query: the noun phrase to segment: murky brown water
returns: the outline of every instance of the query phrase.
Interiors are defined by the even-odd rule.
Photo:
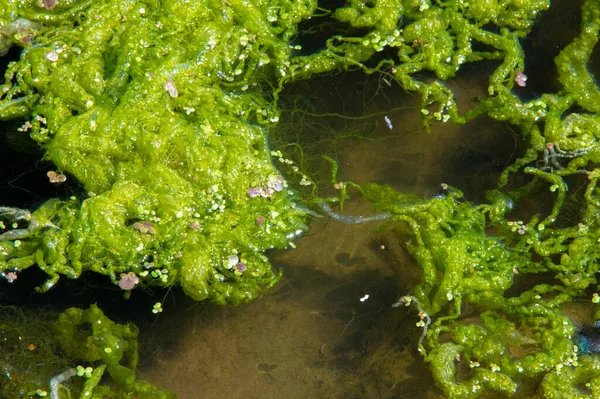
[[[274,267],[283,270],[283,278],[276,288],[253,303],[235,308],[196,304],[180,299],[173,309],[162,314],[151,330],[141,333],[155,335],[153,360],[142,368],[143,377],[177,393],[180,399],[213,398],[442,398],[416,348],[421,330],[414,325],[418,320],[414,310],[390,307],[401,295],[409,293],[419,279],[419,270],[405,251],[403,240],[392,231],[376,232],[377,224],[347,225],[314,217],[308,232],[296,242],[297,249],[273,252],[270,257]],[[469,200],[480,201],[485,190],[493,186],[497,175],[519,152],[516,134],[506,125],[484,119],[464,127],[447,124],[434,127],[432,136],[424,132],[417,99],[387,85],[380,76],[365,77],[359,73],[314,82],[315,87],[292,87],[281,97],[295,98],[308,90],[312,95],[307,104],[323,113],[339,113],[356,116],[378,114],[371,118],[352,120],[333,117],[312,117],[296,112],[283,113],[281,124],[295,127],[285,132],[304,148],[304,154],[318,179],[320,195],[333,195],[327,163],[319,160],[318,155],[324,152],[336,158],[340,166],[339,178],[360,183],[377,182],[426,197],[436,193],[442,181],[465,189]],[[472,98],[486,90],[486,74],[467,74],[449,83],[464,107],[470,107]],[[367,206],[355,194],[343,210],[349,214],[369,214]],[[331,140],[330,130],[342,135],[366,135],[370,137]],[[391,120],[392,129],[385,123],[385,115]]]

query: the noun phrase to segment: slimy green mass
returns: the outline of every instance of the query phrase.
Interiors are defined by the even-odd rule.
[[[33,140],[45,151],[44,159],[55,164],[59,174],[82,185],[81,196],[68,199],[52,199],[31,213],[16,209],[4,209],[5,231],[0,237],[2,268],[18,272],[34,265],[47,272],[48,280],[39,290],[48,290],[63,276],[77,279],[86,270],[106,275],[116,284],[128,273],[135,273],[143,284],[169,286],[178,283],[194,299],[236,304],[251,300],[278,280],[263,252],[268,248],[287,247],[295,235],[305,229],[305,214],[295,208],[295,196],[272,163],[265,128],[277,120],[277,114],[267,97],[277,77],[286,73],[285,61],[291,52],[287,42],[296,29],[294,23],[311,14],[310,4],[284,1],[285,7],[268,8],[248,3],[194,2],[60,2],[49,11],[33,2],[5,2],[1,12],[4,41],[24,46],[20,60],[9,65],[1,91],[0,119],[23,119],[22,138]],[[273,26],[266,19],[278,17],[278,13],[286,14],[280,23]],[[241,265],[227,261],[233,255],[237,256]],[[257,217],[265,220],[259,227]]]

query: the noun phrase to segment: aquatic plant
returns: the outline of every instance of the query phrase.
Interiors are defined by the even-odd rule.
[[[522,19],[497,19],[502,12],[517,12],[513,5],[492,7],[487,13],[477,13],[484,2],[413,2],[420,12],[404,13],[408,20],[401,34],[387,32],[384,36],[375,25],[365,24],[372,30],[361,39],[342,37],[332,38],[325,53],[310,57],[331,60],[324,69],[350,65],[372,73],[388,65],[388,74],[407,90],[418,91],[422,96],[422,112],[428,124],[434,121],[463,123],[482,115],[518,126],[528,145],[525,154],[501,174],[497,189],[487,193],[488,204],[477,205],[464,200],[460,190],[442,184],[445,195],[424,200],[416,196],[400,193],[387,186],[338,182],[334,171],[333,182],[340,191],[339,201],[343,204],[349,188],[356,188],[391,226],[409,238],[408,249],[422,270],[421,281],[409,296],[402,297],[394,306],[416,304],[422,319],[416,325],[425,328],[418,347],[438,384],[449,398],[474,398],[492,390],[514,396],[524,381],[541,380],[541,397],[600,397],[598,366],[589,345],[590,331],[583,330],[562,313],[562,305],[587,295],[597,281],[600,234],[598,194],[596,188],[600,171],[598,167],[598,88],[586,65],[597,41],[600,28],[600,5],[592,0],[583,4],[581,34],[555,58],[562,90],[555,94],[544,94],[532,101],[522,101],[513,89],[525,85],[524,55],[517,37],[527,34],[534,15],[548,6],[546,2],[531,2],[516,14]],[[411,71],[430,70],[441,80],[453,76],[460,64],[491,58],[503,61],[489,78],[489,96],[478,99],[477,105],[462,116],[458,112],[452,93],[437,80],[430,83],[416,82],[411,76]],[[513,211],[544,192],[554,193],[553,205],[548,209],[541,205],[531,208],[527,220],[518,220]],[[578,182],[577,176],[586,176],[585,189],[571,194],[570,202],[580,207],[577,216],[565,217],[569,181]],[[398,48],[399,60],[385,59],[372,68],[365,65],[374,52],[388,46]],[[517,279],[533,278],[551,274],[557,283],[534,283],[532,288],[508,293]],[[355,5],[335,13],[351,23],[372,12]],[[479,314],[477,323],[464,323],[461,318],[466,307]],[[479,54],[471,51],[473,40],[491,47],[495,50]],[[487,22],[498,26],[498,34],[479,28]],[[406,39],[406,32],[415,32],[412,46]],[[438,108],[433,113],[430,107],[436,103]],[[335,219],[343,221],[345,216],[336,215]]]
[[[22,119],[21,141],[33,140],[44,150],[44,159],[55,164],[58,171],[48,171],[49,184],[63,184],[67,179],[76,181],[82,190],[72,198],[51,199],[35,210],[1,208],[3,232],[0,236],[0,268],[15,277],[24,269],[36,265],[50,277],[39,291],[49,290],[61,277],[78,278],[85,270],[103,274],[126,291],[139,284],[167,286],[178,284],[194,299],[236,304],[251,300],[279,279],[263,253],[268,248],[285,247],[305,226],[303,212],[295,208],[294,195],[272,163],[265,128],[277,120],[277,113],[269,103],[270,87],[288,68],[285,64],[292,51],[287,44],[298,21],[312,14],[314,3],[283,1],[269,6],[239,1],[218,3],[86,1],[54,2],[52,6],[34,1],[11,1],[0,4],[0,22],[4,48],[14,44],[24,47],[20,59],[7,67],[0,103],[0,120]],[[231,268],[227,256],[238,255],[244,267]],[[248,195],[252,187],[261,187],[260,196]],[[258,216],[265,220],[259,227],[255,221]]]
[[[50,387],[57,392],[59,380],[65,380],[76,375],[86,378],[80,394],[80,398],[112,396],[123,393],[129,397],[174,399],[176,396],[172,393],[153,386],[145,381],[136,379],[135,372],[138,360],[137,341],[138,329],[132,324],[118,324],[107,318],[96,305],[92,305],[87,309],[71,308],[61,313],[54,326],[56,338],[61,350],[69,358],[78,359],[94,366],[85,369],[81,366],[67,371],[57,379],[52,380],[56,383]],[[104,372],[108,373],[116,387],[116,391],[109,385],[101,385],[101,381]]]
[[[131,397],[173,399],[175,395],[136,378],[135,371],[138,361],[137,337],[139,331],[134,324],[118,324],[109,319],[96,305],[91,305],[88,309],[70,308],[58,315],[29,309],[2,308],[2,321],[0,325],[0,334],[3,343],[0,347],[1,358],[0,363],[0,398],[36,398],[47,397],[51,399],[78,398]],[[101,381],[104,373],[110,376],[110,385]]]
[[[578,352],[576,325],[561,312],[561,305],[587,295],[597,281],[600,200],[595,190],[600,177],[598,147],[600,90],[586,67],[600,31],[600,4],[591,0],[583,2],[581,34],[555,58],[562,91],[523,102],[514,91],[528,84],[520,38],[527,36],[537,15],[549,7],[549,0],[492,1],[488,0],[403,0],[351,1],[334,11],[318,10],[316,1],[225,1],[221,2],[15,1],[0,3],[0,53],[15,45],[24,47],[20,60],[9,64],[0,93],[0,120],[21,119],[22,141],[33,140],[58,170],[46,171],[50,185],[76,180],[82,191],[71,199],[51,199],[36,210],[1,207],[0,266],[6,279],[13,282],[22,270],[36,265],[50,277],[40,290],[49,290],[61,277],[78,278],[84,270],[104,274],[127,293],[140,284],[167,286],[178,284],[194,299],[236,304],[251,300],[278,280],[263,252],[268,248],[293,246],[292,239],[305,228],[305,210],[271,159],[286,167],[294,162],[267,146],[266,128],[278,121],[277,102],[285,84],[327,73],[361,70],[368,74],[381,73],[407,91],[420,94],[423,123],[465,123],[481,115],[515,125],[527,142],[526,153],[499,176],[498,188],[487,193],[488,204],[477,205],[464,200],[460,190],[443,185],[446,195],[425,200],[375,184],[357,185],[332,178],[340,197],[307,200],[338,221],[356,223],[381,219],[388,226],[403,226],[409,249],[422,270],[422,282],[397,304],[417,304],[421,314],[419,325],[428,328],[418,345],[440,388],[451,398],[474,398],[489,390],[514,395],[524,379],[539,379],[542,397],[600,396],[596,357]],[[471,109],[460,114],[453,92],[443,84],[468,63],[497,59],[499,65],[489,78],[488,93]],[[325,40],[324,48],[305,53],[293,41],[301,20],[327,18],[340,29]],[[353,188],[382,212],[373,217],[348,217],[331,209],[331,202],[344,202]],[[514,217],[514,209],[532,197],[549,192],[555,197],[551,209],[538,208],[526,217]],[[507,295],[516,279],[550,273],[557,281]],[[581,207],[579,215],[559,225],[568,195]],[[578,176],[587,176],[585,193],[568,193],[568,182]],[[478,324],[466,324],[460,319],[467,304],[480,311]],[[311,179],[292,167],[301,178],[297,188],[311,185]],[[431,72],[435,78],[420,81],[419,72]],[[159,301],[152,312],[163,311]]]

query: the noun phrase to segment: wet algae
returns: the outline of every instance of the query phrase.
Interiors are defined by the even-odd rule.
[[[128,397],[174,399],[175,395],[136,378],[135,371],[138,361],[138,353],[137,342],[138,330],[134,324],[117,324],[110,320],[95,304],[86,309],[70,308],[58,315],[29,310],[24,312],[15,308],[2,308],[1,313],[0,336],[2,340],[0,365],[3,371],[0,381],[0,398],[30,398],[49,397],[53,399],[62,398],[99,398]],[[110,376],[109,385],[101,382],[104,373]]]
[[[0,261],[5,279],[14,281],[23,270],[37,265],[49,278],[38,290],[47,292],[62,276],[75,279],[87,271],[103,274],[125,291],[139,284],[162,286],[180,285],[191,298],[235,305],[252,300],[278,280],[263,251],[291,246],[296,235],[305,229],[306,215],[312,205],[341,221],[351,220],[330,208],[356,191],[379,210],[387,226],[409,236],[408,249],[422,270],[421,283],[397,303],[418,306],[424,334],[418,346],[440,388],[448,398],[473,398],[492,391],[514,396],[523,381],[538,380],[540,398],[600,397],[600,374],[596,352],[578,347],[579,327],[561,312],[561,306],[578,298],[590,298],[597,287],[600,200],[596,191],[599,177],[600,91],[587,66],[600,32],[600,3],[589,0],[582,5],[580,34],[555,57],[561,90],[524,101],[515,92],[526,84],[525,56],[520,40],[528,35],[538,15],[551,6],[549,0],[403,0],[350,1],[333,11],[315,1],[171,1],[11,0],[0,4],[0,53],[18,45],[23,48],[20,59],[9,64],[0,91],[0,120],[20,120],[23,141],[34,141],[57,170],[47,172],[53,185],[74,179],[82,189],[76,197],[51,199],[35,210],[1,207]],[[303,187],[313,185],[291,159],[267,146],[267,131],[279,121],[277,103],[285,83],[352,70],[361,70],[367,74],[384,73],[405,90],[420,95],[423,124],[466,123],[481,116],[513,124],[528,145],[523,156],[501,173],[497,189],[487,192],[487,204],[467,202],[459,189],[443,185],[444,194],[426,200],[375,184],[358,185],[333,179],[338,197],[319,198]],[[489,76],[488,91],[470,110],[459,111],[454,94],[443,82],[454,77],[464,64],[493,60],[498,66]],[[337,28],[318,50],[304,52],[295,42],[301,21],[324,19]],[[136,377],[100,352],[76,357],[103,364],[119,386],[133,396]],[[542,283],[517,293],[509,291],[517,278],[543,274],[556,276],[554,284]],[[552,198],[552,204],[518,216],[519,205],[541,196]],[[561,221],[567,196],[581,208],[576,220]],[[460,322],[465,307],[481,309],[477,324]],[[580,176],[586,177],[586,190],[569,193],[569,183]],[[99,309],[69,310],[61,318],[90,316]],[[105,389],[93,385],[88,392],[100,398]],[[99,383],[102,365],[89,374]]]
[[[289,236],[305,228],[303,213],[294,208],[294,195],[290,191],[273,189],[280,176],[271,161],[264,128],[277,118],[261,87],[270,83],[265,76],[283,73],[282,58],[291,52],[286,42],[294,31],[291,22],[310,12],[304,4],[288,5],[289,21],[272,28],[257,7],[239,1],[233,8],[219,3],[207,4],[127,2],[59,2],[50,11],[33,2],[6,3],[1,15],[33,43],[25,46],[19,62],[11,63],[6,73],[0,119],[24,118],[23,135],[37,142],[45,151],[44,159],[54,163],[62,176],[78,181],[82,189],[80,197],[63,200],[52,199],[33,212],[3,208],[5,231],[0,238],[4,268],[18,272],[35,264],[50,277],[40,290],[48,290],[63,276],[76,279],[84,270],[104,274],[117,284],[123,273],[133,272],[146,284],[167,286],[179,283],[192,298],[236,304],[250,300],[278,280],[262,251],[269,248],[288,246]],[[235,253],[247,267],[243,272],[232,267],[226,259]],[[266,187],[258,198],[249,198],[249,188]],[[258,215],[269,219],[262,227],[255,224]],[[30,28],[21,28],[26,17]]]

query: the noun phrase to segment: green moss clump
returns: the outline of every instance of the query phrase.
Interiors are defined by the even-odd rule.
[[[280,1],[275,3],[236,1],[227,2],[81,1],[60,2],[49,11],[33,1],[4,2],[0,9],[0,23],[5,43],[24,46],[20,60],[10,64],[1,87],[0,120],[23,119],[22,138],[34,140],[45,152],[44,159],[55,164],[59,174],[79,182],[83,193],[77,198],[49,201],[30,214],[25,210],[3,209],[5,231],[0,237],[0,269],[19,271],[37,264],[50,277],[40,291],[48,290],[62,275],[75,279],[88,270],[107,275],[116,284],[130,271],[144,284],[167,286],[179,283],[193,299],[236,304],[249,301],[278,280],[263,252],[272,247],[287,247],[295,234],[305,228],[303,212],[295,208],[294,195],[285,185],[271,160],[265,129],[278,118],[270,103],[268,86],[286,73],[290,49],[287,43],[298,22],[313,13],[315,2]],[[234,254],[248,269],[238,268],[227,261]],[[256,189],[261,195],[253,199],[247,190]],[[255,222],[259,216],[266,220],[260,226]]]

